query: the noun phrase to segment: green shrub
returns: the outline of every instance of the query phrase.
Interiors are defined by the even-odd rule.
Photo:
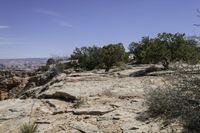
[[[119,44],[110,44],[106,46],[105,45],[102,49],[103,53],[102,57],[103,63],[105,66],[105,70],[108,71],[109,71],[110,68],[114,65],[116,65],[120,63],[121,61],[121,63],[126,62],[126,61],[128,58],[127,54],[126,53],[122,43],[117,43]]]
[[[37,124],[33,123],[27,123],[23,124],[20,128],[20,129],[19,133],[36,133],[38,128]]]
[[[144,37],[142,39],[139,43],[134,43],[134,42],[129,45],[129,53],[134,54],[137,63],[157,63],[161,62],[166,70],[169,66],[170,61],[171,62],[178,61],[183,61],[183,62],[195,64],[196,63],[200,60],[200,56],[198,46],[197,48],[197,43],[195,40],[187,39],[184,34],[176,33],[177,34],[165,33],[161,33],[163,34],[158,34],[158,36],[154,38]]]
[[[55,59],[51,58],[50,57],[47,61],[46,66],[49,66],[56,63]]]
[[[162,119],[163,117],[165,121],[170,121],[174,119],[179,119],[180,121],[188,131],[200,132],[200,83],[200,79],[196,77],[189,75],[179,75],[177,76],[169,77],[175,82],[170,82],[170,85],[166,85],[165,87],[161,88],[154,89],[150,91],[147,93],[146,102],[148,106],[149,113],[153,116],[162,116]]]
[[[102,52],[101,48],[94,46],[90,47],[86,47],[76,48],[71,56],[71,59],[74,60],[78,60],[78,62],[81,68],[88,70],[91,70],[97,67],[99,67],[99,66],[102,62],[101,58],[102,56]]]
[[[113,65],[115,65],[119,64],[120,61],[121,65],[123,63],[127,60],[128,57],[123,46],[124,45],[120,43],[118,44],[112,44],[104,46],[103,48],[94,46],[90,47],[86,47],[76,48],[71,56],[70,60],[71,59],[74,60],[78,60],[78,62],[81,68],[88,70],[91,70],[97,68],[105,68],[107,72]]]
[[[198,63],[200,58],[198,57],[200,57],[200,53],[198,52],[200,52],[197,48],[196,46],[190,45],[180,45],[179,49],[178,47],[177,50],[177,58],[183,60],[181,61],[186,62],[190,64],[196,64]]]

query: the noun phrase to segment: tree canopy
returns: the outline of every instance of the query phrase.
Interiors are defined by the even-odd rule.
[[[124,48],[122,43],[117,43],[119,44],[110,44],[105,46],[101,48],[101,47],[94,46],[90,47],[86,47],[76,48],[71,56],[71,59],[75,59],[79,61],[78,62],[81,68],[88,70],[91,70],[95,68],[103,68],[107,71],[114,65],[115,65],[119,62],[123,62],[125,61],[127,57],[125,52],[125,48]]]
[[[199,48],[197,47],[197,43],[195,40],[189,39],[185,36],[185,34],[178,33],[174,34],[170,33],[159,33],[156,38],[143,37],[141,41],[137,43],[135,42],[131,43],[129,46],[129,52],[134,55],[137,63],[157,63],[161,62],[166,70],[167,68],[168,70],[169,63],[172,62],[177,61],[181,61],[194,64],[199,62],[200,57],[199,52]]]

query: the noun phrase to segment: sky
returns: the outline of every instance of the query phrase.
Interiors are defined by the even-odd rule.
[[[0,0],[0,59],[17,58],[37,58],[57,56],[69,56],[75,47],[90,46],[94,45],[101,46],[113,43],[117,43],[122,42],[126,48],[133,41],[137,42],[144,36],[148,36],[153,37],[162,32],[167,32],[174,33],[178,32],[185,33],[189,36],[200,34],[200,27],[195,27],[194,24],[200,23],[200,18],[196,9],[200,8],[200,0]]]

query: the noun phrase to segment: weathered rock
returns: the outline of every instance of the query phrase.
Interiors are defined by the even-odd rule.
[[[56,110],[65,109],[67,109],[68,105],[67,102],[59,100],[53,99],[47,99],[49,100],[45,100],[45,101],[48,105]]]
[[[115,77],[111,74],[98,71],[94,73],[92,71],[72,74],[73,72],[69,75],[62,73],[54,77],[44,84],[38,85],[34,80],[32,87],[28,87],[27,90],[22,91],[26,99],[22,100],[17,99],[1,101],[0,104],[0,132],[16,133],[20,125],[29,121],[29,117],[31,114],[31,121],[35,121],[38,125],[38,133],[79,133],[83,132],[88,133],[113,133],[111,132],[120,133],[127,133],[136,132],[140,133],[145,132],[166,132],[166,130],[160,130],[159,121],[152,121],[149,117],[143,120],[137,119],[139,115],[143,114],[142,112],[146,111],[146,107],[144,103],[145,88],[151,89],[151,87],[156,87],[163,84],[163,80],[161,77],[151,76],[137,77],[133,78],[127,77],[130,73],[145,69],[148,67],[144,65],[145,66],[138,66],[128,70],[120,70],[116,72],[111,72],[120,75],[127,75],[121,79],[119,75]],[[84,99],[84,102],[76,108],[74,106],[80,97]],[[39,98],[37,99],[29,99],[27,98]],[[33,112],[30,113],[32,109],[33,106]]]
[[[73,114],[78,115],[103,115],[110,112],[114,111],[115,109],[108,107],[93,107],[89,108],[84,108],[72,110]]]
[[[122,125],[122,127],[121,127],[123,131],[123,133],[138,132],[134,130],[136,130],[140,129],[132,124],[134,123],[124,123],[126,124]]]
[[[0,80],[0,90],[1,88],[0,93],[0,100],[4,100],[9,98],[13,98],[15,94],[14,92],[13,94],[13,90],[17,89],[21,89],[19,88],[20,84],[24,84],[22,83],[26,81],[24,80],[23,79],[19,77],[13,76],[14,77],[6,78],[2,77]]]
[[[6,90],[0,90],[0,101],[3,100],[10,98],[9,97],[9,92]]]
[[[36,86],[46,85],[44,84],[48,83],[55,75],[56,77],[56,73],[53,71],[48,71],[42,74],[37,75],[30,78],[28,83],[25,88],[26,90],[26,88],[35,87],[31,85],[34,83]]]
[[[98,127],[89,123],[81,122],[75,122],[71,124],[71,127],[75,129],[76,129],[82,133],[99,133],[99,131]]]
[[[28,82],[27,84],[18,96],[19,98],[23,98],[24,99],[30,97],[35,98],[40,96],[41,94],[42,93],[50,88],[51,86],[54,87],[54,85],[64,80],[66,76],[66,74],[62,73],[54,77],[48,82],[46,81],[47,83],[43,85],[38,86],[34,83],[36,82]],[[61,86],[63,85],[62,83]]]
[[[43,99],[59,99],[65,101],[72,101],[77,100],[77,97],[65,92],[57,91],[56,91],[52,93],[45,93],[41,94],[38,98]]]
[[[25,100],[14,99],[10,100],[5,100],[0,102],[0,132],[4,133],[8,132],[9,133],[14,133],[19,130],[19,126],[26,122],[30,121],[28,120],[31,119],[31,121],[33,116],[34,118],[34,113],[36,110],[41,104],[42,103],[38,100],[29,99]]]
[[[134,72],[129,75],[129,77],[136,77],[145,76],[146,75],[146,71],[144,70],[139,70],[141,71]]]
[[[0,87],[3,88],[7,89],[8,90],[9,90],[19,85],[20,84],[22,79],[18,77],[13,77],[11,78],[7,78],[3,79],[0,83]]]
[[[167,70],[169,71],[162,71],[152,72],[145,74],[148,76],[160,76],[169,74],[173,74],[175,72],[173,71]]]
[[[66,111],[69,106],[70,105],[66,102],[61,100],[52,99],[48,99],[43,101],[47,106],[46,108],[40,108],[44,111],[42,112],[46,112],[50,114],[55,115],[60,114],[68,112]]]

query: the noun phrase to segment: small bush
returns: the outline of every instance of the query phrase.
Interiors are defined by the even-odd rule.
[[[36,133],[38,128],[37,124],[33,123],[26,123],[21,126],[20,127],[20,132],[18,133]]]
[[[181,114],[178,114],[182,112],[179,112],[181,108],[182,100],[181,102],[181,97],[179,91],[169,88],[158,88],[149,92],[147,98],[147,103],[149,108],[148,108],[150,112],[153,116],[157,116],[161,115],[165,117],[166,118],[176,118]]]
[[[161,116],[166,120],[168,120],[179,119],[180,121],[188,131],[200,132],[200,79],[196,77],[189,75],[179,75],[171,77],[171,79],[175,82],[170,82],[170,85],[166,85],[165,87],[161,88],[154,89],[150,91],[147,93],[146,102],[148,106],[148,109],[151,115],[156,117],[157,116]]]
[[[46,66],[49,66],[56,63],[55,59],[51,58],[50,57],[47,61]]]

